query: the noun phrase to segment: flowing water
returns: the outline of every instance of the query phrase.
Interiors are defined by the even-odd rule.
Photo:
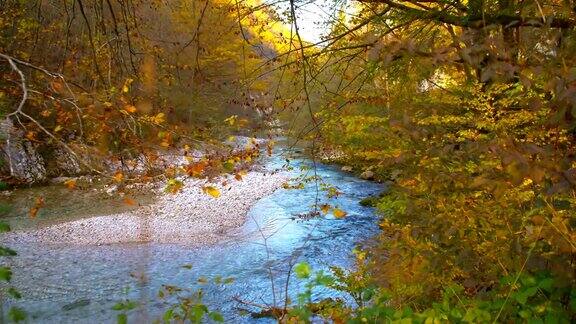
[[[255,304],[266,305],[283,302],[289,264],[306,261],[316,270],[326,269],[332,265],[350,267],[353,261],[352,251],[355,246],[378,232],[377,219],[373,210],[359,205],[360,199],[384,190],[381,185],[361,180],[339,171],[336,167],[318,164],[315,173],[310,160],[299,157],[290,160],[291,172],[294,177],[307,173],[310,177],[315,174],[325,183],[336,187],[341,194],[329,199],[325,190],[314,181],[310,181],[301,189],[280,189],[256,203],[251,209],[245,225],[231,233],[228,241],[214,246],[198,248],[167,244],[125,244],[98,246],[21,245],[12,247],[18,251],[18,256],[9,261],[14,271],[13,283],[23,292],[24,298],[16,304],[27,310],[29,322],[50,323],[114,323],[118,312],[111,309],[118,301],[129,299],[138,302],[139,306],[128,313],[129,323],[151,322],[160,317],[174,299],[160,299],[157,294],[163,285],[171,285],[194,291],[202,289],[204,302],[211,309],[220,311],[228,322],[272,322],[272,319],[256,319],[241,310],[260,311],[257,307],[240,304],[237,299]],[[296,216],[311,211],[316,201],[326,202],[348,212],[344,219],[336,219],[329,214],[306,220]],[[292,275],[287,288],[292,299],[303,290],[304,282]],[[265,161],[265,167],[270,170],[281,168],[286,163],[285,156],[277,154]],[[314,297],[345,297],[334,291],[315,289]],[[215,283],[218,278],[235,278],[231,284]]]

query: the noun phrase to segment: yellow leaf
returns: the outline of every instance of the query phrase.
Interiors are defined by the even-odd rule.
[[[58,132],[62,130],[63,129],[62,126],[58,125],[54,128],[54,132]]]
[[[329,212],[330,208],[331,207],[327,204],[324,204],[320,206],[320,209],[323,214],[327,214]]]
[[[129,87],[133,81],[134,80],[130,78],[126,80],[122,88],[122,92],[125,93],[129,92],[130,88]]]
[[[232,115],[234,116],[231,116],[225,119],[224,122],[228,123],[231,126],[235,124],[238,117],[237,115]]]
[[[215,198],[219,198],[221,194],[219,190],[216,188],[212,186],[206,186],[202,189],[204,193],[208,194],[213,197]]]
[[[159,124],[163,123],[165,120],[165,114],[163,113],[158,113],[153,119],[154,123]]]
[[[335,218],[339,219],[344,218],[347,214],[346,212],[340,209],[336,208],[335,207],[332,211],[333,214]]]

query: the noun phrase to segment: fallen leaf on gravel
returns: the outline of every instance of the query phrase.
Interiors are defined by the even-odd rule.
[[[221,194],[219,190],[216,188],[212,186],[206,186],[202,188],[203,192],[210,195],[215,198],[221,197],[220,196]]]
[[[188,164],[190,165],[186,166],[186,170],[188,174],[189,175],[193,177],[197,177],[201,175],[206,167],[208,165],[204,162],[197,162],[199,163]]]
[[[137,204],[136,201],[130,198],[126,197],[127,198],[124,198],[123,202],[128,205],[133,206],[135,206]]]
[[[167,185],[165,189],[166,192],[174,194],[178,193],[183,187],[184,185],[182,181],[175,179],[169,179],[167,183]]]

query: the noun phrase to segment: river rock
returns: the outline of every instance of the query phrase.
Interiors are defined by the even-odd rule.
[[[364,179],[365,180],[374,180],[375,174],[373,171],[367,170],[360,174],[360,178]]]
[[[5,162],[6,170],[12,177],[30,183],[41,182],[46,179],[46,170],[44,161],[42,157],[37,151],[33,143],[26,139],[23,131],[15,127],[10,118],[5,118],[0,124],[0,138],[3,140],[1,153],[2,158]]]
[[[110,196],[114,195],[118,190],[118,186],[117,185],[113,185],[108,187],[106,187],[105,192]]]
[[[341,171],[346,172],[352,172],[353,170],[354,169],[350,166],[343,166],[341,169]]]
[[[54,157],[55,166],[53,171],[58,175],[76,176],[81,174],[83,170],[77,158],[71,153],[67,150],[61,147],[57,147],[53,153]]]

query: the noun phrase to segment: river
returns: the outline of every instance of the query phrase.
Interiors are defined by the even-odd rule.
[[[257,202],[250,210],[245,225],[231,233],[229,240],[213,246],[198,248],[169,244],[124,244],[97,246],[49,245],[32,244],[12,246],[19,254],[10,261],[14,271],[13,284],[23,292],[23,298],[14,304],[25,309],[31,323],[114,323],[119,312],[111,309],[116,302],[128,299],[137,302],[138,306],[128,312],[128,323],[151,322],[162,315],[174,298],[161,299],[157,295],[163,284],[185,289],[181,294],[202,289],[204,302],[211,309],[222,313],[226,321],[235,323],[254,322],[269,323],[272,319],[256,319],[239,309],[259,310],[239,303],[234,297],[257,304],[283,303],[288,264],[306,260],[314,270],[328,269],[332,265],[349,267],[353,265],[352,249],[378,232],[378,220],[372,208],[362,207],[358,202],[367,196],[376,194],[383,190],[383,185],[359,179],[332,166],[317,164],[314,172],[312,161],[302,156],[292,156],[289,163],[291,176],[297,177],[303,174],[316,175],[322,182],[334,187],[340,194],[336,197],[328,198],[328,191],[318,190],[317,181],[310,181],[301,189],[280,189]],[[310,219],[302,219],[296,216],[310,212],[315,201],[326,202],[347,212],[347,217],[338,220],[330,214]],[[286,154],[276,153],[263,162],[268,170],[286,168]],[[289,282],[289,296],[294,299],[298,292],[302,292],[304,283],[292,276]],[[329,297],[345,297],[334,291],[318,289],[314,293],[314,298]],[[218,283],[220,278],[234,278],[230,284]],[[272,281],[276,289],[273,294]]]

